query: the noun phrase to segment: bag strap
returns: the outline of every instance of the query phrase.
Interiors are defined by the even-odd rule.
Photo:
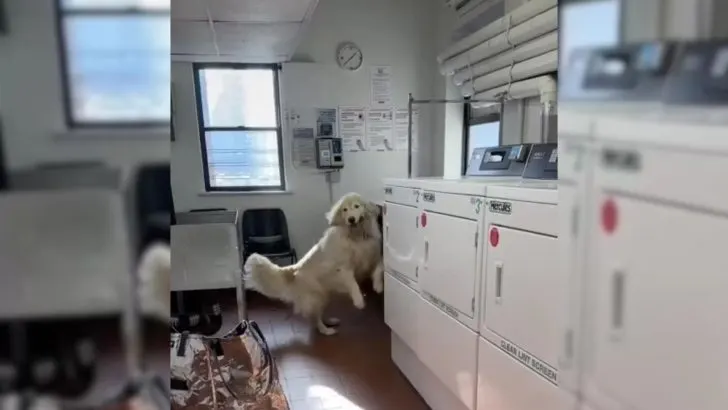
[[[276,367],[268,344],[266,339],[258,325],[255,321],[249,321],[249,326],[253,331],[253,337],[256,341],[263,352],[265,361],[264,366],[267,366],[269,370],[269,376],[265,387],[263,391],[262,395],[268,395],[273,386],[274,382],[277,378]]]
[[[211,353],[209,349],[206,349],[206,358],[208,370],[208,374],[211,388],[213,404],[212,409],[217,410],[218,409],[217,402],[217,396],[215,387],[215,383],[213,373],[213,369],[210,357]],[[224,380],[223,378],[223,382],[225,382]]]
[[[234,332],[237,337],[243,337],[250,336],[256,342],[263,353],[264,360],[263,367],[267,367],[269,371],[268,377],[264,388],[254,394],[264,396],[269,394],[277,377],[276,368],[269,347],[265,338],[257,323],[253,321],[246,321],[234,330],[242,329],[243,333]],[[239,399],[223,376],[221,368],[217,354],[212,354],[213,346],[209,343],[205,343],[208,360],[211,360],[210,365],[211,370],[215,367],[225,387],[234,399]],[[252,329],[252,332],[247,332],[248,329]],[[213,361],[216,366],[211,366]]]

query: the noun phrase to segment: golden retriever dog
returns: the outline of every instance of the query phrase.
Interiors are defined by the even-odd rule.
[[[138,268],[139,286],[139,295],[142,313],[148,315],[166,323],[169,319],[170,315],[170,299],[171,255],[169,245],[162,243],[154,243],[146,248],[141,257]]]
[[[379,212],[378,206],[365,200],[357,193],[349,193],[341,198],[326,215],[329,226],[322,237],[301,260],[291,266],[279,267],[262,255],[252,254],[245,263],[245,271],[251,276],[253,288],[267,297],[280,300],[292,305],[295,312],[311,320],[319,332],[325,335],[333,335],[337,331],[331,327],[337,325],[339,321],[335,318],[323,319],[323,313],[332,292],[348,294],[357,308],[364,309],[365,303],[358,281],[372,277],[374,290],[378,293],[383,292],[383,268],[381,256],[381,235],[377,223]]]

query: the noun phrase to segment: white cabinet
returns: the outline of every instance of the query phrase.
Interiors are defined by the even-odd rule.
[[[477,333],[450,317],[439,308],[427,301],[423,301],[416,305],[419,310],[418,333],[420,339],[418,357],[425,365],[446,387],[453,394],[469,409],[474,409],[475,403],[475,392],[477,376],[476,364],[477,352]]]
[[[529,368],[507,354],[487,340],[479,337],[478,361],[477,410],[568,410],[575,409],[576,400],[573,396],[552,383],[546,382]]]
[[[420,345],[423,341],[419,333],[420,310],[417,305],[425,302],[421,299],[418,293],[388,273],[385,276],[384,301],[384,318],[385,322],[396,335],[413,351],[419,355]]]

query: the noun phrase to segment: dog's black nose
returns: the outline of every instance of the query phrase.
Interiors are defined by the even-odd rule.
[[[355,217],[351,216],[352,217],[348,217],[348,221],[350,224],[354,224],[356,221]]]

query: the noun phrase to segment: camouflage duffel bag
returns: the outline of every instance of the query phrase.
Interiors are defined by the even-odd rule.
[[[274,361],[266,341],[257,324],[252,321],[243,321],[227,334],[221,337],[210,337],[186,333],[174,333],[171,337],[171,409],[264,410],[288,410],[289,406],[282,389]]]

